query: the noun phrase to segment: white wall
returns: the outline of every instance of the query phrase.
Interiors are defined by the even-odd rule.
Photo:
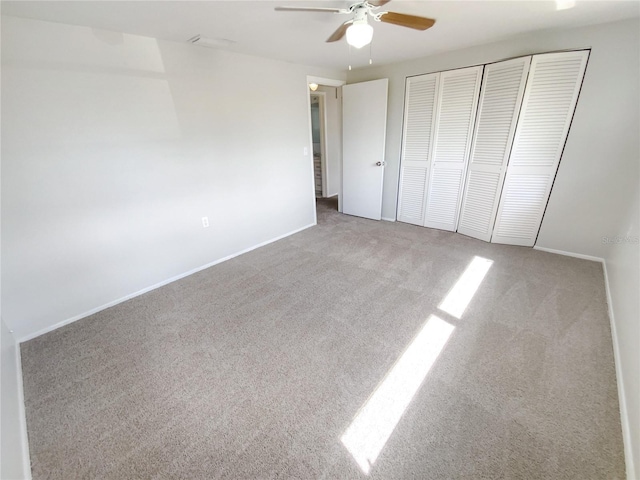
[[[640,260],[639,229],[640,217],[640,189],[636,183],[634,192],[629,192],[627,208],[621,211],[622,217],[618,228],[608,235],[606,246],[605,259],[611,299],[610,307],[615,333],[619,388],[622,392],[624,400],[622,407],[628,419],[628,436],[633,440],[626,446],[627,464],[633,459],[634,470],[627,469],[629,479],[640,477],[640,342],[640,275],[639,270]],[[636,163],[635,178],[638,179],[638,167]]]
[[[22,392],[22,384],[20,375],[18,346],[14,338],[3,320],[1,322],[0,341],[1,345],[0,400],[0,439],[1,444],[0,457],[0,478],[5,480],[31,478],[29,463],[28,449],[26,445],[26,430]]]
[[[326,131],[327,141],[327,192],[329,197],[338,195],[340,188],[342,164],[342,113],[341,88],[320,85],[317,91],[326,92],[325,99],[326,103],[325,113],[327,129]]]
[[[315,217],[311,157],[302,155],[309,143],[307,75],[346,78],[340,73],[137,36],[82,27],[8,17],[2,17],[2,299],[4,319],[19,339],[208,263],[313,224]],[[208,215],[211,227],[204,229],[200,220]]]
[[[537,242],[539,246],[603,257],[608,253],[600,237],[616,230],[620,221],[619,212],[626,210],[631,194],[638,184],[640,149],[638,141],[640,104],[640,23],[635,20],[581,30],[579,34],[587,36],[582,42],[592,48],[583,84],[568,138]]]
[[[348,77],[348,84],[379,78],[389,78],[389,105],[383,205],[383,216],[395,218],[402,130],[404,87],[406,76],[439,71],[486,63],[517,56],[564,49],[592,48],[591,54],[574,119],[536,246],[604,258],[607,263],[619,352],[617,365],[625,390],[621,402],[627,404],[628,418],[621,419],[629,425],[626,438],[628,478],[636,478],[633,472],[633,450],[637,469],[640,446],[640,405],[638,335],[640,321],[638,313],[638,244],[608,245],[601,238],[637,231],[639,213],[636,198],[638,188],[640,149],[638,141],[640,95],[640,22],[636,19],[602,25],[559,31],[537,32],[498,42],[393,65],[352,71]]]

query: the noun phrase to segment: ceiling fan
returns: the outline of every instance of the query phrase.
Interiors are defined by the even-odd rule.
[[[347,43],[356,48],[360,48],[371,43],[373,35],[373,28],[368,22],[368,16],[377,21],[407,27],[419,30],[425,30],[434,25],[435,19],[387,11],[377,12],[378,8],[388,3],[391,0],[365,0],[353,4],[347,8],[307,7],[276,7],[275,11],[298,11],[348,14],[353,15],[351,19],[343,23],[326,41],[333,42],[340,40],[346,35]]]

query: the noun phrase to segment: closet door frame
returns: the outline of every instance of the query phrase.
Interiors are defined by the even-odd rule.
[[[484,84],[487,67],[495,64],[516,61],[526,58],[530,59],[526,82],[522,88],[520,103],[517,116],[509,134],[509,145],[505,153],[505,161],[501,170],[498,191],[493,206],[490,235],[482,240],[513,245],[534,246],[537,239],[564,150],[581,90],[591,49],[568,50],[526,55],[496,62],[421,75],[406,77],[408,83],[410,79],[430,75],[436,75],[438,80],[432,115],[432,128],[427,163],[426,182],[422,214],[423,218],[422,224],[424,227],[451,230],[432,223],[427,226],[428,196],[432,188],[433,171],[436,165],[435,157],[438,139],[438,120],[441,107],[441,93],[443,82],[442,77],[454,72],[474,68],[484,69],[477,88]],[[510,161],[519,135],[520,123],[530,95],[529,88],[537,58],[557,56],[558,58],[569,53],[585,56],[578,76],[579,80],[571,102],[573,107],[563,130],[563,139],[552,168],[548,165],[542,168],[553,171],[545,190],[545,200],[537,219],[537,230],[533,239],[519,240],[515,238],[497,236],[496,233],[503,208],[503,199],[509,176]],[[453,232],[458,230],[466,196],[469,177],[471,156],[476,142],[476,130],[480,112],[483,92],[477,94],[470,130],[463,176],[463,183],[458,200],[458,206]],[[400,210],[403,188],[403,168],[408,166],[405,158],[408,91],[406,82],[404,106],[402,137],[397,204],[397,220],[417,224],[420,223],[400,218]],[[536,167],[528,167],[534,171]]]

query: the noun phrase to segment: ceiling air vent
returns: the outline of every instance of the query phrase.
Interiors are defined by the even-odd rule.
[[[200,46],[212,48],[222,48],[227,47],[237,42],[229,39],[219,38],[208,38],[201,35],[196,35],[188,40],[189,43]]]

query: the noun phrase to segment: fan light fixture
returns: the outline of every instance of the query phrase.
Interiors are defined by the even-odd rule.
[[[363,22],[357,21],[348,27],[346,33],[346,37],[347,43],[355,48],[359,49],[371,43],[373,35],[373,27],[367,23],[366,18]]]
[[[319,6],[281,6],[275,7],[276,11],[318,12],[348,15],[352,17],[341,24],[326,41],[330,43],[339,41],[345,37],[349,46],[359,49],[372,43],[373,28],[368,22],[369,18],[377,22],[387,23],[422,31],[432,27],[435,23],[435,19],[390,11],[378,11],[379,8],[387,4],[391,0],[359,0],[346,8]],[[578,0],[555,0],[565,2]],[[370,58],[369,63],[373,63]]]
[[[318,88],[318,84],[316,83],[309,83],[309,87],[311,91],[316,91]]]

